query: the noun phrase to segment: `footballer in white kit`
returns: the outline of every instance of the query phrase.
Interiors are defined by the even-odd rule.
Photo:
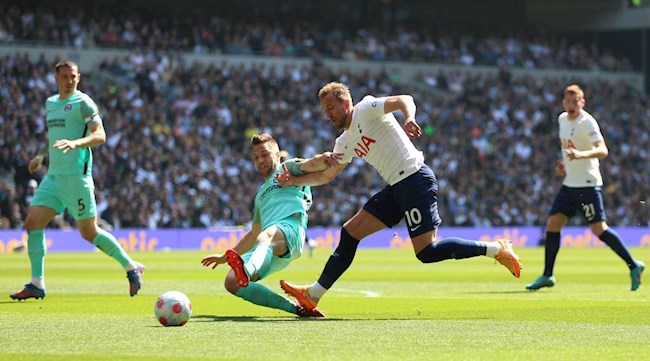
[[[400,222],[402,218],[406,217],[410,235],[413,237],[435,229],[440,225],[441,221],[437,208],[437,181],[433,172],[425,163],[422,152],[417,150],[392,113],[384,114],[384,103],[387,98],[376,98],[372,96],[367,96],[354,106],[350,126],[336,139],[333,152],[342,154],[341,163],[349,164],[354,156],[363,159],[375,168],[389,186],[374,196],[363,208],[383,222],[382,223],[390,228]]]
[[[603,181],[599,168],[599,159],[605,158],[609,152],[599,126],[593,116],[583,109],[585,102],[583,89],[576,85],[570,85],[564,90],[563,105],[565,111],[558,116],[559,134],[563,158],[556,168],[557,174],[565,176],[562,185],[553,202],[546,227],[545,240],[545,267],[542,275],[525,287],[529,290],[536,290],[546,287],[553,287],[556,282],[553,272],[556,259],[561,243],[560,232],[569,219],[579,213],[588,223],[592,232],[615,252],[626,264],[630,270],[631,290],[635,291],[640,286],[642,273],[645,267],[643,262],[634,260],[628,249],[618,234],[607,225],[602,190]]]
[[[397,95],[382,97],[366,96],[354,106],[349,88],[344,84],[332,81],[318,91],[322,110],[335,128],[345,130],[336,140],[333,152],[342,155],[338,166],[300,177],[280,179],[281,185],[318,185],[330,182],[356,157],[361,158],[374,167],[388,185],[369,199],[363,207],[342,226],[339,244],[328,260],[318,281],[310,286],[297,286],[283,280],[280,285],[286,292],[295,298],[301,306],[307,309],[313,309],[324,294],[348,268],[354,259],[360,240],[384,228],[396,226],[403,218],[406,223],[416,257],[423,263],[431,263],[451,259],[461,259],[479,256],[486,256],[496,259],[516,277],[520,277],[521,265],[518,257],[513,251],[509,240],[486,242],[450,237],[437,241],[437,229],[441,223],[437,203],[438,181],[429,166],[425,164],[423,153],[416,149],[409,137],[420,137],[421,129],[415,120],[416,106],[411,95]],[[392,113],[399,110],[404,116],[403,128]]]

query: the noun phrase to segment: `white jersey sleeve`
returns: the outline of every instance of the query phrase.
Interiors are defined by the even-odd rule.
[[[384,103],[386,98],[376,98],[372,96],[367,96],[354,106],[350,127],[343,132],[336,140],[334,147],[334,152],[343,154],[341,163],[350,163],[353,157],[359,157],[373,166],[384,180],[390,185],[394,184],[414,173],[424,164],[423,153],[417,150],[392,113],[384,114]]]
[[[575,120],[569,120],[566,112],[562,113],[558,118],[559,128],[559,135],[561,140],[563,160],[565,164],[566,174],[563,185],[576,188],[583,187],[603,186],[602,176],[599,169],[599,160],[596,158],[577,159],[571,160],[563,150],[567,148],[574,148],[577,150],[589,150],[593,148],[593,143],[604,140],[597,121],[587,112],[581,109],[581,114]]]

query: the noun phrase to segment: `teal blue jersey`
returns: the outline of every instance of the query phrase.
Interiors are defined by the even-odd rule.
[[[50,97],[46,101],[45,105],[47,116],[49,163],[48,174],[66,174],[71,175],[90,174],[92,169],[92,151],[87,147],[70,150],[66,153],[53,147],[54,142],[62,139],[73,140],[85,137],[89,134],[88,124],[101,124],[102,120],[99,114],[97,106],[93,100],[86,94],[77,90],[74,94],[65,100],[61,100],[58,94]]]
[[[277,174],[282,173],[282,168],[280,165],[279,169],[268,177],[258,190],[255,200],[255,207],[253,224],[261,224],[263,230],[280,220],[293,215],[298,214],[303,227],[307,227],[307,210],[311,207],[312,201],[312,196],[310,186],[301,186],[281,187],[275,178]],[[284,162],[292,175],[299,176],[305,174],[299,168],[300,164],[305,160],[294,158]]]

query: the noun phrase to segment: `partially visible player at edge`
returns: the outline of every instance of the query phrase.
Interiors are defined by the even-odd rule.
[[[255,198],[254,215],[251,230],[244,235],[234,247],[223,254],[215,254],[204,257],[201,262],[206,267],[210,266],[214,269],[217,265],[227,262],[231,268],[224,281],[225,288],[234,295],[255,304],[285,311],[303,317],[324,317],[317,308],[304,308],[256,282],[288,266],[290,262],[302,256],[308,218],[307,212],[312,202],[311,190],[309,186],[280,187],[275,177],[284,170],[296,175],[301,175],[310,172],[319,171],[338,164],[338,156],[331,153],[325,153],[306,160],[295,158],[281,162],[281,153],[276,140],[266,133],[251,137],[252,157],[253,163],[265,181],[259,188]]]
[[[399,95],[378,98],[368,95],[354,106],[348,85],[332,81],[323,87],[318,94],[322,110],[336,129],[344,129],[343,133],[336,139],[333,152],[342,155],[342,159],[336,167],[298,177],[283,173],[278,178],[282,185],[322,185],[330,182],[356,157],[363,159],[375,168],[388,185],[373,197],[349,220],[342,226],[339,244],[327,262],[318,281],[309,286],[297,286],[283,280],[280,286],[304,307],[310,309],[316,307],[319,301],[351,264],[360,240],[386,227],[392,227],[405,218],[416,257],[423,263],[431,263],[451,259],[461,259],[479,256],[486,256],[496,259],[516,277],[520,277],[521,265],[518,257],[513,251],[509,240],[486,242],[451,237],[435,242],[438,228],[441,223],[437,205],[437,181],[432,169],[425,164],[423,154],[415,148],[409,137],[419,137],[422,131],[415,118],[416,106],[411,95]],[[392,112],[401,111],[405,119],[404,130],[399,124]]]
[[[113,235],[98,227],[96,205],[92,172],[92,153],[90,148],[105,143],[106,135],[97,106],[89,96],[77,89],[81,76],[78,70],[78,65],[71,61],[65,60],[55,64],[55,78],[59,93],[48,98],[45,103],[47,115],[48,147],[40,152],[29,163],[28,170],[32,173],[39,169],[44,158],[49,154],[49,167],[47,173],[36,191],[29,207],[25,222],[25,227],[28,234],[27,248],[31,266],[31,281],[20,291],[10,295],[11,299],[22,300],[30,298],[43,299],[46,294],[44,275],[44,263],[46,252],[46,239],[43,230],[51,220],[66,208],[74,218],[82,237],[93,244],[103,252],[117,261],[126,271],[131,296],[136,295],[142,284],[143,265],[131,259]]]
[[[560,246],[560,232],[569,219],[579,211],[588,223],[593,233],[613,250],[627,265],[630,271],[632,292],[637,290],[641,283],[641,277],[645,267],[643,262],[634,260],[629,251],[617,233],[607,225],[602,190],[603,181],[599,168],[599,159],[605,158],[609,153],[598,124],[592,115],[583,109],[586,102],[583,90],[577,85],[570,85],[565,89],[562,104],[565,111],[558,116],[559,130],[563,160],[556,165],[557,174],[565,177],[562,185],[552,205],[546,227],[545,246],[545,267],[542,275],[525,287],[530,290],[537,290],[544,287],[553,287],[556,282],[553,272],[555,262]]]

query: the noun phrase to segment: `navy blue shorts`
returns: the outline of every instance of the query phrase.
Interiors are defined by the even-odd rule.
[[[570,218],[574,216],[579,211],[587,222],[590,224],[602,221],[606,221],[606,217],[601,187],[594,187],[574,188],[562,186],[555,198],[549,214],[552,215],[560,212]]]
[[[438,228],[442,221],[438,213],[437,198],[438,187],[436,177],[430,167],[423,165],[418,171],[392,186],[387,186],[368,201],[362,208],[377,218],[388,227],[392,227],[405,218],[410,237],[412,238]]]

